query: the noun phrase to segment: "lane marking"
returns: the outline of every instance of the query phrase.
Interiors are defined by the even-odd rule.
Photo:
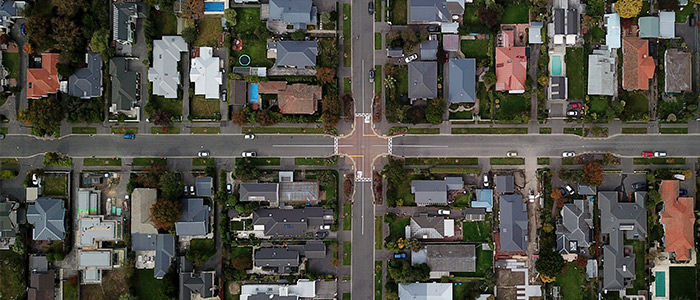
[[[351,155],[349,156],[355,158],[355,157],[359,158],[363,158],[365,156],[361,155]]]
[[[276,147],[295,148],[305,148],[322,147],[334,147],[334,145],[272,145],[272,147]]]
[[[376,134],[365,134],[362,136],[376,136]]]
[[[414,148],[447,148],[450,146],[444,145],[392,145],[393,147],[397,147]]]

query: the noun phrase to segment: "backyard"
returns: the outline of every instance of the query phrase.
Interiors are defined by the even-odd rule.
[[[578,269],[575,262],[570,262],[566,264],[564,271],[556,276],[556,280],[555,283],[561,286],[561,291],[563,299],[571,299],[575,300],[590,299],[592,298],[584,297],[586,293],[582,293],[582,287],[587,283],[585,270]]]
[[[504,7],[504,10],[502,19],[501,24],[521,24],[529,22],[529,3],[524,1],[522,2],[516,2]]]
[[[407,25],[407,11],[408,9],[407,4],[407,0],[397,0],[395,1],[390,1],[391,6],[390,10],[392,25]]]
[[[205,97],[201,95],[196,95],[192,98],[190,107],[191,109],[191,114],[194,119],[214,119],[217,117],[217,113],[220,117],[220,104],[218,99],[205,99]]]
[[[646,290],[649,286],[646,281],[647,272],[645,266],[645,261],[646,245],[644,241],[634,240],[625,240],[625,245],[632,245],[635,256],[635,278],[633,282],[633,287],[627,290],[629,294],[635,294],[639,291]]]
[[[387,241],[395,241],[401,238],[405,238],[405,226],[409,225],[410,219],[406,217],[400,218],[402,217],[394,217],[393,221],[391,217],[386,216],[384,220],[385,223],[388,223],[390,231],[388,236],[384,239]]]
[[[669,280],[670,284],[670,299],[697,299],[697,289],[696,270],[692,267],[671,267]]]
[[[248,7],[246,8],[236,8],[237,16],[237,22],[234,29],[241,39],[243,43],[243,47],[241,51],[232,51],[232,60],[238,65],[238,57],[243,54],[246,54],[250,56],[251,60],[250,66],[263,67],[272,67],[273,61],[266,58],[267,46],[266,40],[255,35],[254,32],[256,28],[266,28],[266,24],[260,19],[260,8],[254,7]]]
[[[223,30],[221,23],[221,18],[217,17],[206,17],[203,19],[199,20],[197,27],[198,27],[198,32],[197,39],[195,42],[195,46],[216,46],[218,41],[218,36]]]
[[[470,58],[476,58],[478,63],[484,59],[488,59],[487,53],[484,49],[489,49],[489,44],[490,40],[486,39],[481,39],[477,40],[461,40],[461,50],[465,57]]]
[[[25,267],[23,262],[26,258],[21,257],[12,251],[0,251],[0,273],[4,275],[0,277],[0,295],[5,299],[21,299],[25,292]],[[73,299],[77,300],[77,296]]]
[[[583,48],[577,47],[568,47],[566,50],[565,63],[566,61],[566,70],[568,81],[569,99],[584,99],[585,93],[585,83],[584,66],[586,58],[585,59]]]
[[[57,176],[47,176],[49,175],[43,177],[43,181],[42,182],[44,194],[46,196],[67,196],[67,181],[66,177],[61,175]]]
[[[13,78],[16,79],[18,78],[19,62],[19,57],[18,53],[12,53],[4,52],[2,56],[2,62],[3,66],[9,70],[9,78]]]
[[[151,269],[136,269],[134,272],[133,281],[139,284],[134,284],[135,296],[137,296],[139,300],[157,300],[166,298],[162,291],[163,280],[159,280],[154,278],[154,271]]]
[[[468,242],[478,243],[487,242],[491,242],[491,233],[489,221],[477,221],[473,222],[465,221],[462,224],[463,239]]]
[[[153,24],[153,38],[158,39],[165,35],[177,35],[177,18],[171,8],[166,6],[166,7],[160,10],[153,10],[152,16]]]

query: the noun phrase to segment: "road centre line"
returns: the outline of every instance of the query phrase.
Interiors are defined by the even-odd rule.
[[[447,148],[450,146],[446,145],[398,145],[394,144],[393,147],[397,147],[414,148]]]
[[[272,147],[276,147],[293,148],[305,148],[322,147],[334,147],[334,145],[272,145]]]

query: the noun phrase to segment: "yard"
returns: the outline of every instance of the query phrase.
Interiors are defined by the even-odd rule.
[[[637,294],[637,291],[646,290],[649,286],[646,279],[647,269],[645,266],[645,261],[646,245],[644,241],[632,240],[626,240],[624,245],[632,245],[635,256],[635,271],[636,275],[633,284],[633,288],[627,290],[629,294]]]
[[[489,44],[490,40],[486,39],[481,39],[479,40],[461,40],[461,50],[465,57],[470,58],[476,58],[477,62],[484,59],[489,59],[487,54],[486,49],[489,49]]]
[[[469,205],[472,199],[472,195],[471,193],[467,193],[465,194],[460,194],[456,195],[454,199],[455,199],[454,206],[461,208],[465,208],[470,206]]]
[[[411,192],[410,182],[414,176],[407,174],[405,183],[395,187],[390,184],[386,192],[389,203],[393,203],[397,206],[411,206],[415,205],[415,200],[414,196]]]
[[[43,190],[45,196],[67,196],[67,177],[60,175],[56,176],[50,175],[45,175],[42,180]]]
[[[529,22],[529,3],[524,1],[522,2],[516,2],[509,5],[504,8],[503,16],[502,19],[501,24],[521,24]]]
[[[121,166],[122,164],[121,158],[84,158],[83,161],[83,165],[86,166]]]
[[[246,7],[244,8],[234,8],[237,14],[236,19],[236,26],[233,27],[237,34],[252,35],[255,29],[259,27],[266,28],[266,24],[260,19],[260,7]]]
[[[158,300],[166,298],[162,291],[163,280],[159,280],[154,278],[154,271],[151,269],[137,269],[134,271],[133,282],[138,284],[133,284],[134,288],[135,295],[141,300]]]
[[[408,69],[402,65],[402,66],[398,67],[395,79],[396,79],[397,94],[397,98],[404,94],[408,94]]]
[[[504,157],[500,158],[496,157],[492,157],[491,159],[490,157],[490,163],[493,165],[524,165],[525,163],[525,159],[521,157]]]
[[[26,289],[25,278],[25,267],[23,262],[25,259],[14,252],[9,250],[5,251],[0,251],[0,273],[3,274],[0,278],[0,295],[4,299],[22,299]],[[77,295],[73,299],[77,299]]]
[[[236,66],[240,66],[238,59],[242,54],[246,54],[251,57],[251,62],[249,66],[262,67],[272,67],[274,62],[273,60],[267,59],[266,55],[267,51],[267,44],[265,40],[256,39],[251,36],[250,38],[242,37],[243,47],[241,51],[231,51],[231,58]]]
[[[8,69],[9,73],[9,78],[17,79],[18,77],[19,65],[19,58],[18,53],[12,53],[4,52],[2,56],[2,63],[4,67]]]
[[[252,258],[253,252],[251,247],[236,247],[231,250],[231,255],[234,261],[234,267],[238,269],[247,270],[252,269]],[[245,258],[249,258],[248,260],[244,259],[240,260],[239,259],[240,265],[236,263],[236,258],[240,257]]]
[[[173,117],[178,117],[182,116],[182,98],[174,99],[167,99],[161,96],[151,95],[149,101],[147,105],[152,107],[154,112],[159,109],[161,109],[167,112]],[[144,110],[148,112],[148,109]]]
[[[215,255],[216,251],[216,247],[213,239],[192,239],[188,248],[186,254],[187,259],[192,261],[196,265],[200,265],[211,257]]]
[[[575,262],[570,262],[566,264],[565,271],[560,274],[556,276],[556,280],[555,283],[561,286],[561,291],[563,299],[581,300],[584,299],[584,294],[581,287],[586,284],[586,277],[585,270],[581,270],[577,268]]]
[[[475,296],[479,296],[479,286],[478,281],[466,281],[462,282],[457,282],[453,283],[453,300],[460,300],[475,299]]]
[[[390,1],[391,6],[390,11],[392,25],[407,25],[407,11],[408,9],[407,4],[407,0],[397,0],[395,1]]]
[[[218,37],[223,29],[221,25],[221,18],[217,17],[206,17],[200,20],[197,25],[198,32],[197,39],[195,42],[195,46],[216,46],[218,43]]]
[[[202,95],[195,95],[192,99],[190,104],[191,114],[194,119],[215,119],[217,116],[217,114],[220,115],[220,106],[219,99],[207,99]]]
[[[696,269],[692,267],[671,267],[669,280],[670,282],[670,299],[697,299],[697,290]]]
[[[195,166],[212,166],[216,163],[215,162],[214,158],[207,158],[199,157],[197,158],[193,158],[192,161],[192,165]]]
[[[465,221],[462,224],[463,239],[466,241],[476,243],[488,242],[491,241],[491,231],[489,221],[477,221],[473,222]]]
[[[600,117],[604,116],[607,109],[608,111],[609,107],[609,97],[607,96],[590,96],[589,98],[590,100],[588,105],[589,109],[589,114],[594,113],[595,113]]]
[[[384,239],[387,241],[395,241],[401,238],[405,238],[405,226],[410,225],[410,219],[407,217],[399,218],[401,217],[395,217],[395,220],[392,221],[391,218],[385,217],[385,222],[388,223],[390,231],[388,236]]]
[[[517,123],[521,123],[529,121],[530,104],[530,100],[522,95],[501,94],[496,101],[496,105],[495,118],[501,121],[511,121]]]
[[[649,106],[649,102],[646,96],[640,93],[621,93],[620,98],[625,101],[624,109],[620,116],[621,120],[626,121],[640,121],[644,120],[648,118]]]
[[[158,39],[165,35],[177,35],[177,18],[171,7],[166,6],[160,10],[153,10],[152,18],[153,22],[153,38]]]
[[[583,48],[577,47],[568,47],[566,50],[565,63],[566,61],[566,69],[568,81],[569,99],[584,99],[585,95],[585,83],[584,66],[586,59]]]

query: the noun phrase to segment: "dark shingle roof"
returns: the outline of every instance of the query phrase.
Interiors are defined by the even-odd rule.
[[[300,260],[300,255],[298,251],[291,250],[287,248],[272,247],[268,248],[260,248],[255,253],[255,266],[267,269],[276,269],[276,273],[290,273],[299,267]]]
[[[424,61],[415,61],[408,64],[409,79],[408,96],[411,99],[431,99],[437,97],[437,62],[431,61],[432,62]]]
[[[208,234],[209,224],[209,206],[204,204],[203,199],[198,198],[181,199],[181,208],[182,216],[179,222],[175,223],[177,235],[187,236],[204,235]]]
[[[333,211],[325,209],[321,207],[308,207],[300,209],[259,209],[253,212],[253,226],[263,226],[263,231],[266,236],[283,237],[301,237],[311,227],[317,227],[326,224],[331,224],[333,221]]]
[[[527,248],[527,238],[528,220],[527,211],[521,195],[511,194],[501,195],[499,200],[500,210],[500,250],[505,251],[525,251]]]
[[[449,102],[454,103],[474,103],[476,99],[475,90],[476,79],[475,72],[475,59],[471,58],[465,59],[451,59],[449,62]]]
[[[315,41],[281,41],[277,43],[277,66],[289,66],[301,69],[316,66],[316,61],[318,53],[318,43]]]
[[[137,101],[138,79],[138,72],[128,71],[128,60],[123,57],[115,57],[110,60],[109,70],[112,84],[112,98],[111,96],[112,105],[115,106],[116,110],[128,110],[132,108]]]
[[[65,222],[65,212],[63,200],[59,199],[41,198],[35,201],[33,205],[30,205],[27,211],[27,222],[34,225],[33,236],[33,240],[63,240],[65,233],[64,220]]]
[[[87,53],[86,56],[87,64],[87,68],[78,69],[74,74],[69,77],[69,94],[75,97],[86,98],[98,97],[102,96],[102,67],[103,63],[99,53]]]

